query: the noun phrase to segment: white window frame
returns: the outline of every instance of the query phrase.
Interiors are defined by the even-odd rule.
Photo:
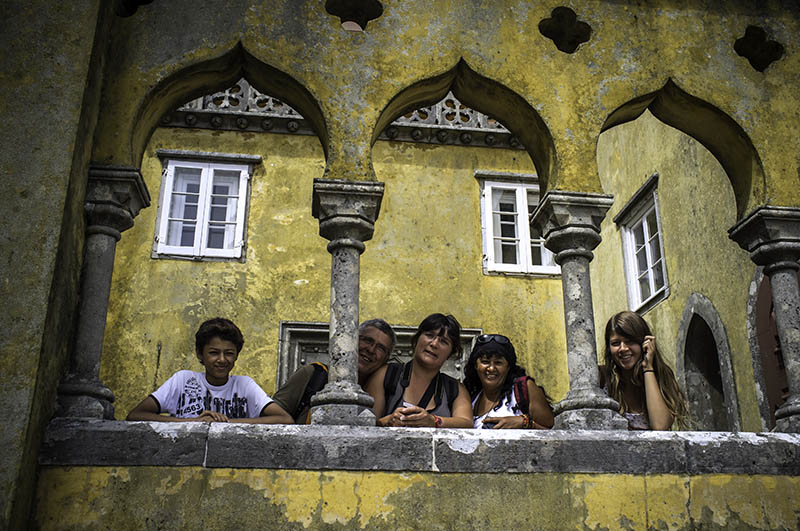
[[[629,306],[633,311],[642,312],[649,310],[657,303],[669,296],[669,284],[667,272],[663,233],[658,204],[658,173],[652,175],[632,197],[614,218],[614,222],[619,226],[622,241],[623,257]],[[642,226],[645,243],[642,247],[646,258],[646,270],[640,274],[636,255],[635,228]],[[643,298],[639,281],[643,276],[647,277],[650,294]],[[654,259],[652,248],[649,242],[655,237],[657,241],[660,258]],[[655,268],[660,269],[664,284],[657,289],[655,283]],[[651,213],[655,213],[655,233],[647,220]]]
[[[163,166],[159,205],[153,249],[153,258],[172,258],[198,260],[244,260],[244,253],[251,177],[254,164],[261,161],[261,156],[191,152],[170,150],[159,150],[158,155],[162,160]],[[169,245],[168,240],[168,231],[170,220],[170,209],[173,197],[175,174],[177,168],[190,168],[200,171],[200,182],[194,242],[192,246]],[[211,188],[214,172],[219,170],[239,173],[235,221],[227,223],[235,224],[232,247],[223,249],[208,247],[208,235],[211,224],[210,219],[213,192]]]
[[[527,275],[534,276],[548,276],[561,275],[560,266],[554,263],[552,253],[545,248],[541,239],[531,239],[530,230],[530,212],[528,202],[528,193],[532,192],[539,195],[539,185],[535,174],[487,173],[478,171],[475,176],[481,181],[481,227],[483,247],[483,270],[485,274]],[[494,192],[514,191],[517,208],[516,217],[516,235],[519,263],[513,264],[504,263],[495,256],[495,231],[492,199]],[[531,243],[541,244],[542,256],[550,264],[546,265],[532,265]]]

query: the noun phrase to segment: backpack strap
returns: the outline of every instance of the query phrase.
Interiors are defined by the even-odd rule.
[[[446,374],[440,373],[439,377],[444,380],[444,392],[447,397],[448,401],[448,407],[450,410],[452,415],[453,406],[454,402],[458,395],[459,391],[459,382],[454,378],[450,377]],[[437,407],[441,401],[441,400],[437,401]]]
[[[401,375],[405,373],[406,367],[398,363],[393,362],[388,364],[384,379],[384,395],[386,399],[384,411],[383,415],[385,416],[396,409],[397,398],[394,400],[395,404],[390,403],[390,401],[394,395],[401,378]],[[405,379],[405,385],[401,387],[404,390],[408,385],[408,375]],[[410,363],[408,362],[408,369],[410,375]],[[400,394],[400,402],[402,399],[402,391]]]
[[[528,415],[529,413],[529,394],[527,386],[527,381],[529,380],[534,381],[530,376],[521,376],[513,380],[512,388],[514,393],[515,399],[523,414]]]
[[[295,412],[291,415],[294,417],[301,412],[310,407],[311,398],[318,392],[323,389],[327,383],[328,377],[328,367],[324,364],[320,362],[313,362],[314,371],[307,385]],[[307,416],[310,416],[310,409],[309,412]],[[308,417],[306,423],[310,420]]]

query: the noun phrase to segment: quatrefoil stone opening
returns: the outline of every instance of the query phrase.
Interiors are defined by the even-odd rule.
[[[574,53],[580,44],[588,42],[591,34],[591,27],[586,23],[577,19],[577,15],[571,8],[561,6],[552,10],[550,18],[543,19],[538,26],[540,33],[553,41],[559,50],[566,53]]]
[[[748,26],[745,31],[745,35],[735,41],[734,48],[737,54],[747,59],[753,68],[760,72],[762,72],[772,63],[782,57],[784,53],[784,46],[775,40],[768,40],[766,31],[762,28],[755,26]]]

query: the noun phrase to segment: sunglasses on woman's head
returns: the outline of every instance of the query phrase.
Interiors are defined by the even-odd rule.
[[[485,344],[494,341],[499,344],[511,344],[510,340],[506,336],[498,334],[482,334],[476,338],[477,344]]]

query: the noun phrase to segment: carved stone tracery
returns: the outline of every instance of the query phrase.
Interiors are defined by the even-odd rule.
[[[161,126],[254,131],[311,135],[315,134],[303,116],[285,102],[257,90],[243,77],[228,89],[191,100],[162,118]],[[478,145],[509,149],[524,149],[518,139],[497,120],[463,104],[449,91],[444,98],[433,105],[417,109],[397,118],[380,135],[379,139],[388,140],[439,144]],[[447,134],[451,131],[458,131],[458,134]]]

